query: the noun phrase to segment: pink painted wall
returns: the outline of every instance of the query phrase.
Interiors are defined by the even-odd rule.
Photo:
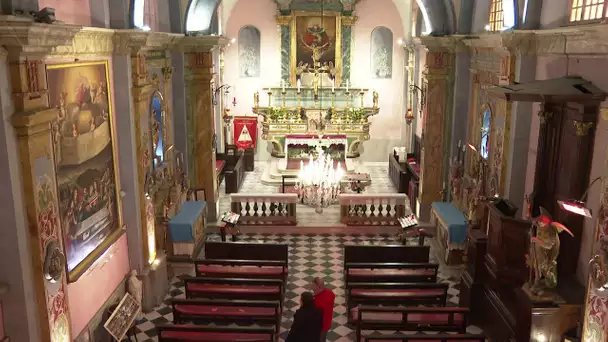
[[[571,75],[581,76],[605,91],[608,91],[608,80],[606,74],[597,70],[608,70],[608,58],[572,58],[568,59],[559,57],[538,57],[536,77],[539,80]],[[599,118],[596,130],[595,143],[593,154],[593,159],[590,180],[600,176],[608,177],[608,169],[605,158],[608,146],[608,121]],[[591,219],[586,219],[582,239],[577,272],[577,278],[582,284],[586,284],[588,273],[588,262],[591,255],[594,237],[596,216]],[[532,121],[526,178],[526,193],[532,193],[534,181],[535,163],[537,154],[539,125],[540,125],[538,116],[534,115]],[[600,185],[598,181],[589,191],[587,202],[593,213],[597,214],[599,210]],[[608,101],[601,105],[608,108]]]
[[[240,0],[231,9],[225,8],[231,12],[223,15],[227,17],[225,35],[230,38],[238,38],[239,31],[242,27],[250,25],[256,27],[260,32],[261,36],[260,67],[260,78],[239,78],[238,42],[227,47],[225,51],[225,66],[224,83],[232,85],[229,102],[233,97],[237,97],[237,105],[231,109],[234,115],[252,114],[253,94],[265,86],[280,85],[280,44],[279,29],[276,23],[276,5],[274,1],[264,0]],[[267,102],[267,97],[261,96],[262,103]]]
[[[68,24],[87,26],[91,26],[91,16],[89,0],[39,0],[39,5],[41,9],[47,7],[54,8],[56,12],[56,16],[57,20],[62,21]]]
[[[403,39],[404,27],[398,10],[392,0],[361,0],[356,7],[356,14],[358,19],[353,29],[353,35],[354,39],[351,66],[351,81],[354,86],[360,86],[378,90],[380,113],[373,117],[370,132],[371,139],[401,139],[401,130],[406,126],[401,124],[405,113],[404,104],[404,59],[405,55],[403,49],[396,43],[398,39]],[[372,78],[371,61],[371,33],[378,26],[384,26],[393,32],[392,79],[376,79]],[[365,149],[368,150],[375,147],[372,141],[365,144]],[[385,156],[388,151],[376,151],[381,152],[382,160],[386,160]],[[366,101],[369,106],[372,100],[370,92]]]
[[[72,336],[74,337],[79,335],[121,282],[129,271],[127,236],[125,234],[99,259],[99,262],[95,265],[76,282],[68,285],[68,303],[71,320],[71,326]]]

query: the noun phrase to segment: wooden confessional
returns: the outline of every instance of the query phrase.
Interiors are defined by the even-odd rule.
[[[487,204],[482,225],[487,237],[469,235],[469,266],[462,276],[461,287],[464,293],[462,305],[470,305],[474,316],[485,317],[488,325],[484,325],[491,337],[498,340],[530,341],[532,336],[542,334],[547,342],[561,341],[561,335],[579,321],[585,294],[584,288],[574,280],[579,256],[584,218],[564,211],[559,208],[557,201],[581,199],[588,186],[600,103],[606,98],[606,94],[582,78],[575,77],[562,78],[487,89],[488,95],[508,101],[533,102],[541,103],[537,158],[536,164],[534,190],[531,196],[531,209],[533,217],[539,214],[539,207],[545,208],[555,221],[563,222],[574,234],[574,238],[562,233],[558,268],[559,283],[556,295],[553,299],[533,297],[521,288],[527,280],[529,272],[525,263],[525,256],[528,252],[530,238],[529,234],[530,222],[508,216],[492,203]]]

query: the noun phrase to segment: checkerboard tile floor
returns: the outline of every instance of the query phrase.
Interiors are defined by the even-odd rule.
[[[351,326],[346,325],[347,318],[343,277],[343,245],[358,244],[386,245],[397,243],[393,236],[384,235],[304,234],[299,235],[279,234],[245,234],[240,237],[242,241],[269,243],[289,243],[289,275],[285,298],[282,324],[279,341],[283,342],[292,323],[295,312],[298,308],[300,294],[305,291],[310,291],[310,285],[314,277],[320,276],[324,278],[327,285],[336,295],[333,324],[332,328],[328,335],[328,340],[341,342],[354,341],[354,333]],[[183,282],[175,277],[164,303],[151,312],[147,313],[143,319],[138,321],[136,328],[138,341],[157,341],[155,328],[155,324],[172,322],[173,317],[169,303],[170,298],[182,298],[185,294]],[[459,270],[448,268],[440,264],[438,281],[449,284],[448,297],[448,305],[453,306],[458,305],[459,297]],[[477,327],[472,326],[467,330],[471,333],[481,333]],[[208,240],[219,240],[219,235],[209,235]],[[437,258],[431,252],[431,262],[438,262]]]

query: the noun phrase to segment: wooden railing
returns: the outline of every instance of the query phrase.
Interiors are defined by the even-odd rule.
[[[340,211],[340,219],[343,224],[352,225],[398,225],[398,218],[411,214],[408,197],[404,194],[390,194],[345,194],[339,195]]]
[[[231,194],[231,211],[240,215],[239,224],[248,225],[294,225],[297,223],[296,216],[296,207],[298,200],[297,194]]]

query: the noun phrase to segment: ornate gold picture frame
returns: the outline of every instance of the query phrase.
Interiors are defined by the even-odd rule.
[[[335,82],[336,86],[341,84],[342,67],[342,25],[340,12],[302,11],[294,11],[292,14],[291,29],[290,76],[290,81],[292,85],[296,85],[296,70],[299,64],[307,63],[312,66],[312,60],[313,48],[319,49],[320,54],[320,63],[323,65],[332,63],[336,70]]]
[[[54,126],[54,150],[56,165],[56,174],[59,197],[59,218],[62,225],[68,282],[73,282],[79,279],[112,244],[124,233],[116,143],[115,120],[113,115],[108,61],[46,65],[48,85],[49,103],[58,110],[58,119]]]

